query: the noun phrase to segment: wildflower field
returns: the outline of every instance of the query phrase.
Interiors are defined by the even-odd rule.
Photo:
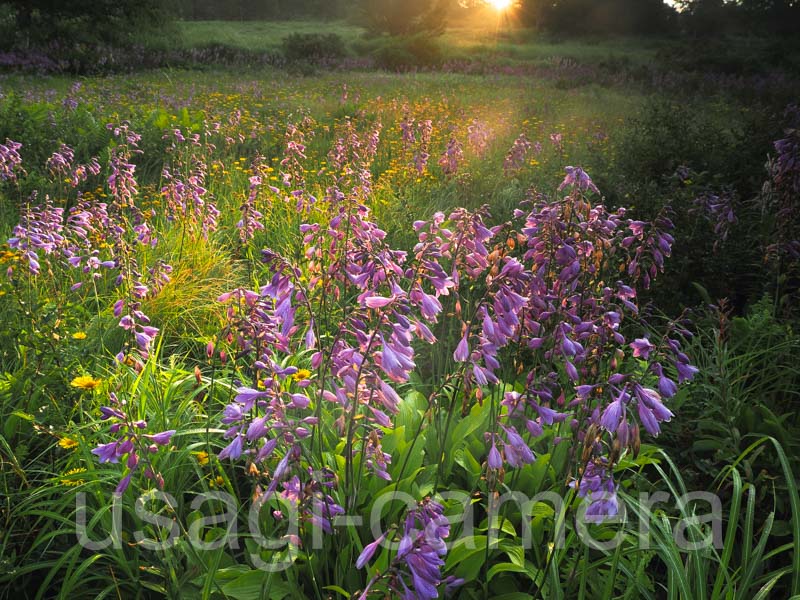
[[[800,594],[800,499],[797,492],[800,239],[800,115],[797,79],[775,73],[738,77],[673,70],[643,73],[638,68],[549,55],[537,63],[451,63],[440,68],[398,72],[351,61],[312,67],[235,65],[90,76],[3,74],[0,84],[0,598],[464,598],[788,598]]]

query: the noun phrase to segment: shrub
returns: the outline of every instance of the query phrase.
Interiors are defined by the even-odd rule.
[[[379,67],[388,70],[404,70],[416,67],[427,67],[435,65],[442,61],[442,50],[440,44],[429,34],[422,33],[411,36],[383,38],[378,46],[372,53]]]
[[[345,44],[339,35],[332,33],[327,34],[315,33],[293,33],[282,40],[282,49],[286,59],[292,61],[315,61],[323,59],[340,58],[346,55]]]

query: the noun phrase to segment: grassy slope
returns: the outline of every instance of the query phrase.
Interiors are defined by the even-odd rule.
[[[652,61],[657,49],[668,43],[662,40],[646,40],[632,39],[561,41],[498,19],[492,14],[481,25],[459,24],[449,28],[440,39],[447,56],[454,58],[466,58],[489,57],[523,61],[546,62],[556,58],[570,59],[582,62],[598,62],[612,60],[626,60],[637,64]],[[343,21],[324,22],[300,21],[266,22],[262,21],[182,21],[177,24],[181,38],[176,43],[183,47],[191,48],[215,43],[253,51],[274,51],[279,49],[283,38],[293,33],[334,33],[350,44],[364,36],[365,29]]]

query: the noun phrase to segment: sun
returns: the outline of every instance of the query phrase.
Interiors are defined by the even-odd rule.
[[[514,0],[486,0],[488,4],[498,11],[503,11],[509,8]]]

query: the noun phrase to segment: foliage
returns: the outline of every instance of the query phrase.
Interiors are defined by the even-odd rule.
[[[426,0],[360,0],[359,4],[361,21],[368,31],[376,34],[385,33],[394,36],[414,34],[420,32],[441,33],[445,25],[449,9],[449,2],[445,0],[437,0],[433,2]]]
[[[548,63],[535,80],[493,65],[476,75],[447,72],[403,74],[324,71],[314,78],[287,78],[284,71],[135,74],[72,82],[47,78],[4,80],[0,108],[0,259],[0,417],[2,590],[32,597],[132,596],[221,598],[434,597],[450,592],[461,598],[787,597],[800,592],[795,392],[798,339],[792,319],[794,222],[779,217],[795,210],[797,132],[790,109],[783,134],[754,108],[737,119],[737,99],[696,101],[687,113],[668,105],[651,108],[630,126],[620,124],[646,97],[631,78],[608,83],[606,69],[565,59]],[[768,250],[769,268],[748,291],[774,279],[777,296],[731,313],[712,285],[740,272],[735,260]],[[719,308],[660,316],[695,264],[709,270],[691,294]],[[677,500],[695,488],[718,494],[723,520],[708,522],[706,500]],[[725,543],[690,549],[676,533],[698,542],[718,530]],[[105,548],[76,543],[83,532],[94,542],[111,535]],[[706,83],[723,95],[736,87],[724,79]],[[655,492],[668,492],[670,501],[647,502]],[[605,45],[580,55],[603,59]],[[668,89],[685,93],[694,78]]]
[[[398,37],[383,37],[361,40],[353,45],[357,52],[371,55],[375,60],[376,66],[388,70],[399,71],[422,67],[431,67],[441,63],[443,56],[440,40],[426,33],[419,33],[414,35]]]
[[[346,52],[344,43],[341,37],[334,33],[326,34],[318,34],[310,33],[306,34],[294,33],[282,40],[283,55],[290,61],[305,60],[338,59],[344,56]]]
[[[82,0],[66,3],[50,0],[4,0],[1,5],[11,7],[16,19],[16,44],[24,46],[46,46],[54,42],[64,42],[74,45],[101,43],[130,44],[143,30],[163,28],[169,23],[167,5],[161,0],[132,1]]]
[[[531,25],[546,30],[563,34],[636,34],[645,35],[669,33],[675,26],[675,11],[661,0],[557,0],[552,2],[539,0],[523,0],[522,5],[523,16]]]

